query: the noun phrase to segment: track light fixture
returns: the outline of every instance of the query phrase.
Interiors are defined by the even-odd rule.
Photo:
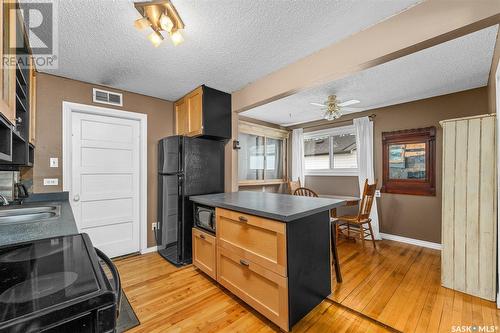
[[[152,28],[152,33],[148,35],[148,38],[152,43],[157,48],[165,38],[161,31],[165,31],[171,39],[175,47],[185,41],[181,31],[185,27],[183,22],[173,4],[168,0],[156,0],[152,1],[134,3],[135,7],[142,17],[138,19],[134,22],[134,26],[141,31],[148,28]]]

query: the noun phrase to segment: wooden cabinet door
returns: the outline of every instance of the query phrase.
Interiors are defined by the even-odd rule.
[[[202,100],[203,92],[203,88],[199,87],[188,95],[186,96],[188,113],[188,136],[195,136],[203,134],[203,98]]]
[[[186,135],[188,132],[189,127],[188,120],[188,116],[186,99],[184,98],[175,103],[176,126],[176,135]]]
[[[16,87],[16,68],[14,63],[13,66],[1,66],[0,71],[0,112],[14,125],[16,113],[15,107],[16,103],[15,91]],[[0,58],[3,59],[6,55],[9,59],[14,55],[10,53],[10,50],[14,49],[16,45],[16,18],[14,14],[15,2],[3,1],[0,7],[0,16],[1,20],[0,33]]]
[[[31,57],[30,58],[29,84],[29,123],[29,142],[35,145],[35,139],[36,117],[36,80],[35,69],[33,61]]]
[[[250,260],[246,259],[231,251],[218,246],[217,257],[217,281],[237,296],[275,323],[285,331],[289,331],[288,322],[288,295],[287,278],[266,269]]]
[[[281,222],[271,220],[251,215],[220,208],[216,208],[216,224],[218,246],[228,249],[244,258],[252,261],[267,269],[271,270],[280,275],[286,277],[287,273],[286,242],[286,224]]]
[[[216,279],[216,238],[213,236],[207,233],[193,227],[192,232],[193,260],[193,264],[198,268],[214,279]]]

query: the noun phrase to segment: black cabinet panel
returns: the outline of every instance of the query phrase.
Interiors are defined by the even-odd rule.
[[[216,139],[231,139],[232,130],[231,113],[231,95],[227,93],[208,87],[203,85],[203,127],[204,125],[203,134],[204,137]]]

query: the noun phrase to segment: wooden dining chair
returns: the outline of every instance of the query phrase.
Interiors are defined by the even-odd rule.
[[[299,196],[316,197],[320,197],[312,190],[304,187],[300,187],[294,190],[293,195]]]
[[[368,179],[365,179],[363,194],[359,207],[358,215],[345,215],[337,217],[334,221],[336,225],[336,232],[342,232],[347,229],[347,238],[350,238],[350,232],[359,233],[359,237],[364,247],[365,237],[370,236],[374,247],[376,250],[376,242],[375,242],[372,228],[370,214],[375,196],[377,181],[373,184],[368,184]],[[355,228],[351,228],[353,225]]]
[[[301,186],[300,178],[298,178],[297,181],[294,181],[290,179],[288,179],[288,190],[290,195],[293,195],[296,189],[300,188]]]

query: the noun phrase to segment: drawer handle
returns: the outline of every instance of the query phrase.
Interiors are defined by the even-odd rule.
[[[202,239],[205,239],[205,235],[201,234],[198,236]]]
[[[249,266],[249,262],[243,259],[240,259],[240,264],[248,267]]]
[[[247,218],[243,216],[239,216],[239,221],[242,222],[246,222],[244,223],[248,222],[248,219]]]

